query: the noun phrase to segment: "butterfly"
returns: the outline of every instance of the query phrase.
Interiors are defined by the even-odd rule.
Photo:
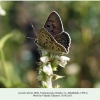
[[[70,42],[71,44],[71,39],[68,33],[64,31],[63,26],[61,19],[59,15],[56,11],[52,11],[48,18],[47,19],[45,24],[43,28],[41,28],[37,37],[36,44],[37,42],[38,46],[43,48],[47,50],[48,51],[55,53],[67,53],[69,52]]]

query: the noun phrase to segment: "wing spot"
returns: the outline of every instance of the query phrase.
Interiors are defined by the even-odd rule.
[[[44,44],[45,46],[45,43]]]
[[[54,46],[51,48],[54,49]]]
[[[58,51],[60,51],[60,48],[58,48]]]
[[[55,26],[56,25],[52,24],[52,27],[55,28]]]
[[[50,25],[47,25],[47,27],[50,27]]]

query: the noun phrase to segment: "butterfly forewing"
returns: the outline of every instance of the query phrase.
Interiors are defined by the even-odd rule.
[[[63,31],[63,27],[61,19],[58,13],[54,11],[49,15],[49,16],[44,26],[45,29],[53,36],[62,32]]]
[[[47,31],[43,28],[41,28],[41,29],[38,36],[38,44],[43,48],[49,51],[56,53],[60,53],[64,52],[65,54],[67,52],[64,46],[60,45],[53,37],[53,36],[48,33],[48,31]]]

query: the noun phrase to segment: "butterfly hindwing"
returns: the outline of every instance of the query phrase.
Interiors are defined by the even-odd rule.
[[[71,39],[68,33],[67,32],[63,32],[59,34],[54,37],[55,38],[57,42],[61,44],[66,48],[67,52],[69,52],[70,42],[71,44]]]
[[[61,45],[58,43],[57,42],[52,35],[49,34],[48,31],[45,30],[45,28],[41,28],[41,29],[38,36],[38,43],[40,47],[41,45],[41,47],[46,49],[46,50],[56,53],[60,52],[59,53],[63,52],[66,53],[66,51],[65,47]]]

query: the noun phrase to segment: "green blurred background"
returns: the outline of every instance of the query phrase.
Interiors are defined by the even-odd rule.
[[[67,1],[54,1],[50,2],[36,1],[22,1],[17,2],[13,1],[5,2],[1,1],[3,2],[0,2],[0,87],[6,87],[6,88],[10,87],[14,88],[21,87],[25,87],[23,88],[30,87],[36,88],[42,85],[37,81],[38,69],[39,66],[37,64],[39,61],[40,56],[37,50],[37,46],[35,45],[33,40],[29,39],[26,39],[26,36],[36,38],[35,34],[32,28],[31,23],[33,24],[37,35],[39,31],[44,24],[49,14],[54,10],[58,12],[61,17],[64,27],[65,31],[66,31],[70,34],[71,38],[71,45],[70,50],[68,56],[70,60],[65,68],[63,68],[59,67],[57,72],[54,72],[60,75],[64,75],[65,77],[56,81],[53,82],[53,85],[58,84],[63,88],[99,88],[100,86],[100,2],[87,2],[89,1],[84,2],[80,1],[81,2]]]

